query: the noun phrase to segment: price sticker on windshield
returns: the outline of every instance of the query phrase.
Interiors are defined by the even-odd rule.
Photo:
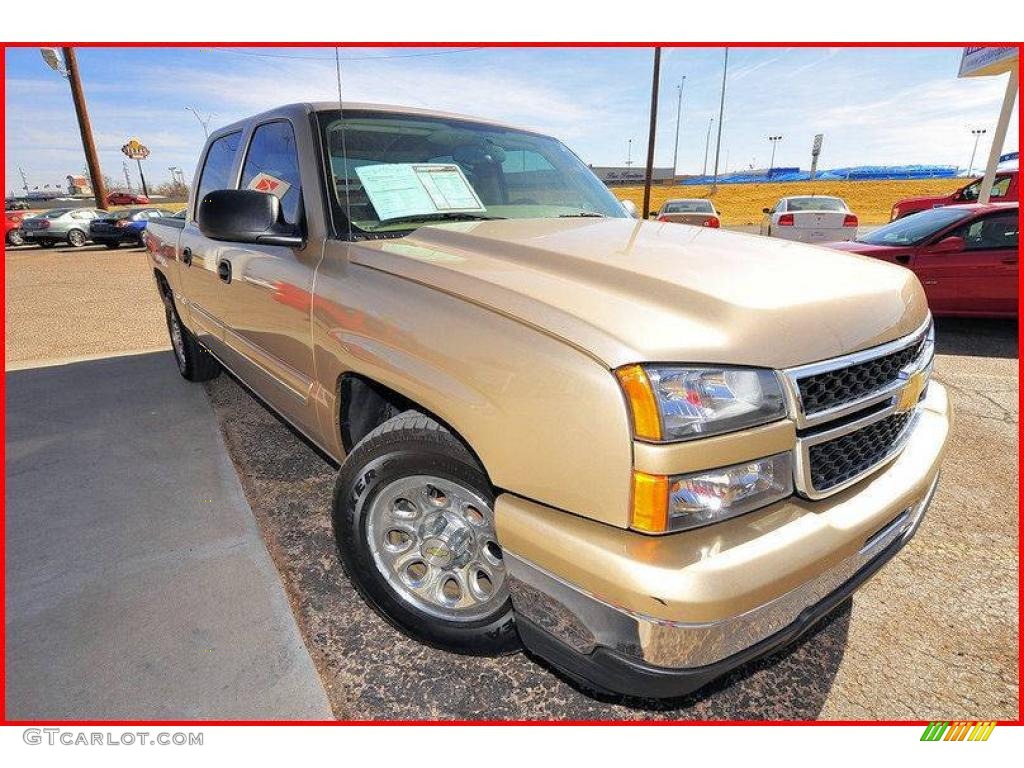
[[[474,213],[487,211],[458,164],[445,163],[402,163],[358,166],[355,170],[378,216],[381,221],[446,213]]]

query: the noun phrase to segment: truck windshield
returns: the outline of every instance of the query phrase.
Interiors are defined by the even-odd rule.
[[[971,215],[972,211],[956,208],[936,208],[904,217],[859,238],[858,242],[874,245],[907,246],[919,244],[944,228]]]
[[[361,232],[401,232],[429,223],[466,220],[592,216],[627,218],[627,214],[615,197],[572,152],[556,140],[539,134],[452,118],[347,110],[342,121],[337,111],[318,113],[329,167],[332,204],[341,222],[349,211],[352,227]]]

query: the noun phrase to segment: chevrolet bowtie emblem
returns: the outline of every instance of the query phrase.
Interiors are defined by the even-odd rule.
[[[911,375],[908,379],[906,384],[900,392],[898,398],[896,409],[896,413],[903,413],[912,409],[916,406],[927,383],[927,379],[926,372],[922,370]]]

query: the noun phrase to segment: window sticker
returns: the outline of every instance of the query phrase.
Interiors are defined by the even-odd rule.
[[[282,199],[291,187],[290,183],[266,173],[261,172],[252,178],[248,185],[248,189],[250,190],[272,194],[280,200]]]
[[[446,163],[410,163],[406,164],[383,164],[358,166],[355,170],[380,220],[384,221],[393,219],[442,213],[482,212],[486,209],[458,165]]]

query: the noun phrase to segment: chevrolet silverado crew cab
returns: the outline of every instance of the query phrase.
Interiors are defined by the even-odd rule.
[[[904,267],[815,247],[702,227],[634,220],[582,162],[558,140],[534,132],[460,116],[396,107],[334,103],[285,106],[215,131],[202,152],[185,220],[151,220],[145,238],[180,374],[190,381],[209,379],[225,368],[339,465],[332,517],[342,564],[364,598],[396,627],[428,644],[466,654],[502,654],[525,647],[592,689],[651,697],[685,694],[743,662],[793,640],[849,596],[915,534],[935,489],[950,420],[946,390],[930,379],[934,347],[932,321],[919,280]]]

